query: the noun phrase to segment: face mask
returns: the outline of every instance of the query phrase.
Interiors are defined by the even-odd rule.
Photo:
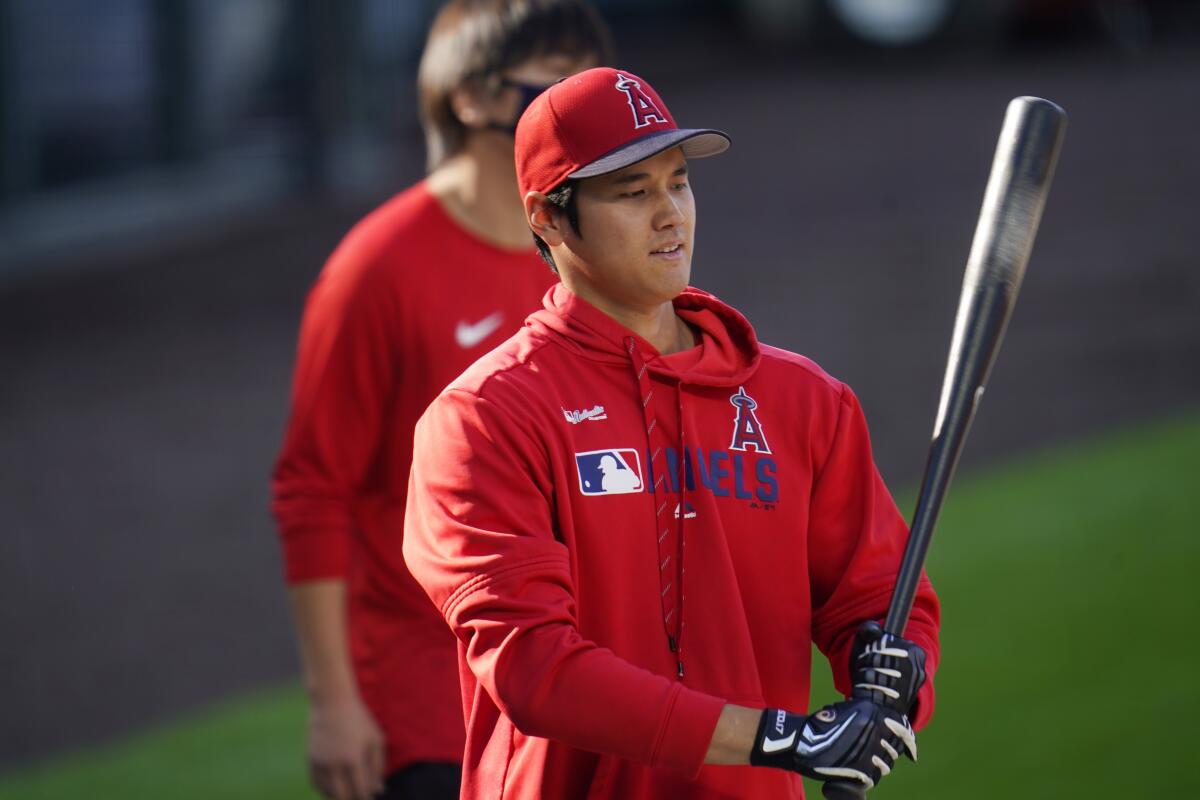
[[[510,124],[494,122],[488,124],[488,128],[506,133],[515,136],[517,124],[521,116],[535,98],[549,87],[545,86],[526,84],[506,79],[501,79],[501,86],[517,89],[520,94],[518,108]]]

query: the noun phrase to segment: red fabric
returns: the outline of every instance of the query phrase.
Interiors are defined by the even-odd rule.
[[[308,296],[300,334],[290,421],[273,476],[273,507],[282,540],[286,579],[291,583],[338,576],[347,580],[351,648],[360,689],[388,739],[388,770],[421,760],[459,761],[463,740],[453,640],[439,614],[408,573],[401,556],[404,505],[415,422],[430,400],[470,363],[514,332],[554,279],[535,251],[505,251],[475,238],[453,222],[421,183],[383,205],[353,229],[330,258]],[[458,334],[472,347],[459,346]]]
[[[677,126],[666,105],[648,83],[629,72],[600,67],[584,71],[556,83],[536,98],[521,116],[516,133],[515,157],[521,194],[531,191],[548,192],[577,170],[635,139],[658,132],[675,130]]]
[[[700,350],[665,356],[559,285],[521,332],[477,363],[435,400],[417,426],[405,539],[407,563],[458,636],[468,734],[464,765],[464,798],[605,797],[639,798],[801,797],[800,779],[783,771],[742,767],[700,766],[723,703],[808,710],[811,643],[832,657],[842,686],[848,681],[844,647],[861,620],[883,616],[906,538],[906,527],[873,466],[862,412],[850,390],[803,357],[758,344],[745,318],[710,296],[691,289],[676,300],[676,311],[702,332]],[[682,422],[688,454],[668,453],[670,487],[683,512],[683,629],[674,652],[664,627],[655,498],[649,469],[656,448],[678,447]],[[922,581],[908,634],[929,651],[931,675],[937,664],[938,605],[929,583]],[[656,424],[649,435],[635,370],[621,344],[631,336],[648,364]],[[752,397],[760,448],[736,449],[734,395]],[[932,682],[921,699],[925,719],[933,709]]]

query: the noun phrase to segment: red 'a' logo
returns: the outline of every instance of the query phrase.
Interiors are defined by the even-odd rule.
[[[649,125],[653,122],[668,123],[666,115],[661,112],[653,100],[642,90],[639,82],[619,72],[615,87],[626,95],[629,105],[632,110],[636,129]]]
[[[757,406],[757,402],[745,392],[743,387],[739,387],[739,391],[730,397],[730,402],[737,409],[732,440],[730,449],[745,452],[750,446],[758,453],[767,454],[771,453],[761,425],[754,412]]]

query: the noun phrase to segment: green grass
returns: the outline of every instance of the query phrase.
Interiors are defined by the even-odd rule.
[[[952,489],[931,547],[928,570],[943,603],[942,658],[937,678],[938,704],[934,719],[920,737],[920,765],[904,762],[873,797],[948,798],[1118,798],[1197,795],[1192,724],[1200,709],[1200,689],[1194,675],[1200,647],[1191,626],[1200,607],[1195,581],[1200,553],[1200,418],[1129,431],[1108,439],[1029,459],[961,481]],[[827,675],[820,676],[822,699],[834,696]]]
[[[1189,582],[1200,563],[1200,425],[1197,417],[1138,429],[962,478],[953,488],[938,525],[928,567],[943,602],[942,654],[935,719],[921,735],[920,765],[903,762],[872,798],[1113,798],[1195,795],[1191,724],[1200,711],[1200,691],[1193,676],[1200,649],[1190,625],[1200,604]],[[224,705],[120,744],[61,759],[0,779],[0,800],[82,797],[107,798],[310,798],[302,766],[304,707],[299,689],[287,687]],[[820,674],[814,698],[832,697],[827,674]]]
[[[302,693],[297,686],[287,686],[221,704],[201,714],[137,736],[118,744],[56,760],[0,781],[0,799],[9,800],[58,800],[66,798],[117,798],[131,800],[146,798],[246,800],[316,798],[308,788],[303,765],[303,739],[306,713]]]

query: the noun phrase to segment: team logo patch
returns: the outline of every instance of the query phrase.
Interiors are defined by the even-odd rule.
[[[626,95],[628,103],[633,113],[635,129],[639,129],[647,126],[656,121],[664,124],[669,123],[666,115],[662,113],[656,104],[642,89],[638,81],[619,72],[615,87]]]
[[[644,484],[638,454],[635,449],[606,449],[575,454],[581,492],[588,496],[623,494],[642,491]]]
[[[755,410],[759,404],[745,392],[744,388],[739,387],[739,391],[730,397],[730,402],[736,409],[733,434],[730,449],[745,452],[750,448],[761,454],[771,454],[766,438],[761,425],[755,414]]]
[[[562,409],[563,414],[566,421],[572,424],[578,424],[584,421],[598,421],[608,419],[603,405],[595,405],[592,409],[570,410]]]
[[[685,519],[693,519],[697,517],[697,513],[692,503],[686,501],[681,504],[677,504],[674,511],[674,518],[678,520],[681,516]]]

